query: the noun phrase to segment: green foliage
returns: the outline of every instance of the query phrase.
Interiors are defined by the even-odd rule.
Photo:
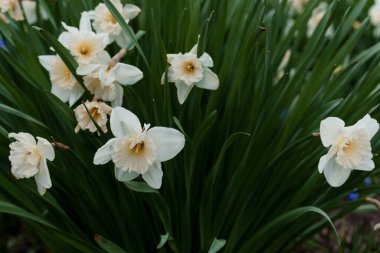
[[[156,192],[140,181],[124,184],[115,180],[113,163],[102,166],[93,165],[93,155],[113,134],[100,136],[86,132],[74,133],[76,122],[72,109],[50,93],[51,86],[48,75],[37,60],[39,55],[53,54],[48,47],[53,47],[73,72],[76,63],[55,39],[62,32],[61,21],[73,26],[78,26],[81,11],[94,9],[99,0],[40,0],[39,4],[48,14],[48,21],[39,19],[35,29],[23,22],[0,23],[0,35],[6,39],[7,49],[0,49],[0,187],[3,194],[0,203],[0,212],[14,214],[30,221],[41,238],[53,252],[157,252],[289,252],[333,221],[354,211],[362,202],[343,203],[342,199],[367,176],[380,174],[377,169],[370,173],[354,172],[344,186],[332,189],[317,171],[318,160],[326,152],[318,138],[311,135],[319,129],[319,122],[327,116],[338,116],[351,125],[367,113],[379,120],[380,82],[380,44],[373,39],[367,14],[370,3],[366,1],[331,1],[324,17],[311,37],[306,37],[307,21],[320,0],[310,0],[301,14],[297,16],[290,28],[286,29],[289,16],[287,1],[215,0],[133,0],[142,10],[138,18],[127,24],[115,13],[125,32],[134,35],[132,29],[147,31],[143,38],[139,32],[133,42],[136,49],[128,53],[124,61],[139,67],[144,73],[144,79],[133,87],[124,87],[124,107],[135,113],[142,121],[156,125],[179,128],[187,138],[184,150],[175,158],[163,164],[164,175],[162,188]],[[33,180],[16,180],[10,173],[8,133],[23,131],[68,145],[70,150],[56,149],[56,159],[48,164],[54,185],[45,196],[39,197]],[[167,68],[166,53],[188,52],[200,40],[200,52],[205,51],[212,56],[221,85],[217,91],[193,90],[183,105],[179,105],[174,84],[160,84],[161,76]],[[278,76],[280,61],[289,48],[291,57],[282,77]],[[363,194],[371,195],[380,193],[379,187],[363,188]],[[380,139],[377,135],[372,144],[374,153],[379,153]],[[330,25],[335,26],[332,40],[324,35]],[[113,54],[119,49],[113,44],[106,48]],[[361,26],[355,30],[352,26],[355,21],[361,21]],[[86,96],[74,106],[90,98]],[[340,65],[343,71],[333,72]],[[103,0],[109,7],[111,1]]]

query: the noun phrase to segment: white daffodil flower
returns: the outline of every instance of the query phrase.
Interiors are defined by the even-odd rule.
[[[304,6],[310,1],[308,0],[292,0],[290,1],[291,3],[292,9],[295,13],[299,14],[303,12]]]
[[[115,175],[118,180],[123,182],[132,180],[141,175],[148,185],[156,189],[161,188],[163,173],[161,169],[161,162],[169,160],[176,156],[183,148],[185,143],[184,135],[177,130],[171,128],[159,127],[150,128],[149,124],[142,127],[138,118],[131,112],[121,107],[117,107],[112,110],[110,121],[111,130],[115,137],[109,141],[96,152],[94,159],[94,164],[98,165],[108,163],[111,159],[115,165]]]
[[[7,12],[13,19],[17,21],[21,21],[24,20],[23,12],[20,4],[19,0],[0,0],[0,11],[4,13],[6,13]]]
[[[380,37],[380,0],[376,0],[374,4],[369,10],[369,15],[371,23],[375,26],[374,35],[376,37]]]
[[[327,10],[328,5],[324,2],[321,2],[313,11],[313,13],[311,17],[308,22],[307,36],[310,38],[318,26],[320,22],[323,18]],[[331,38],[333,36],[334,32],[334,30],[332,26],[330,26],[327,30],[325,35],[327,38]]]
[[[366,115],[353,126],[345,127],[345,123],[341,119],[334,117],[330,117],[322,121],[320,125],[320,133],[322,144],[326,147],[330,147],[328,153],[320,158],[318,168],[320,173],[323,172],[329,184],[334,187],[339,187],[347,180],[352,170],[356,170],[371,171],[375,166],[372,159],[373,157],[370,141],[379,129],[379,123],[368,115]]]
[[[96,34],[92,31],[90,19],[88,12],[83,12],[81,18],[80,22],[79,29],[74,27],[69,26],[62,22],[62,26],[67,30],[61,34],[58,39],[61,44],[68,48],[70,52],[75,58],[79,65],[83,65],[92,63],[92,61],[96,61],[96,59],[101,52],[103,52],[106,47],[109,43],[109,38],[108,34],[104,33],[100,33]]]
[[[209,68],[213,67],[213,61],[211,57],[207,53],[203,53],[203,54],[199,59],[197,56],[197,45],[195,45],[190,52],[183,54],[182,53],[176,54],[168,54],[167,57],[168,62],[170,65],[167,72],[167,82],[174,82],[177,88],[177,92],[179,103],[183,104],[191,90],[195,86],[200,88],[212,90],[216,90],[219,86],[219,80],[216,74],[209,69]],[[161,82],[164,83],[165,79],[165,74],[164,72]]]
[[[94,28],[97,33],[105,33],[109,34],[110,42],[115,42],[122,48],[126,48],[132,42],[129,36],[125,33],[123,31],[121,27],[114,17],[105,4],[101,3],[97,5],[94,11],[90,12],[91,14],[91,18],[94,20],[93,25]],[[127,23],[134,18],[139,14],[141,10],[138,6],[131,4],[127,4],[123,6],[120,0],[111,0],[111,1]]]
[[[55,157],[54,149],[49,141],[43,138],[37,136],[37,143],[33,136],[28,133],[19,133],[10,133],[8,138],[13,138],[17,140],[10,144],[10,154],[9,159],[11,162],[11,173],[18,179],[34,177],[36,182],[39,194],[44,195],[47,189],[51,188],[52,184],[46,160],[53,161]]]
[[[59,56],[53,55],[42,55],[44,56],[39,56],[39,60],[42,65],[49,73],[50,78],[52,85],[51,92],[61,100],[65,103],[69,102],[70,107],[83,95],[84,89],[80,85],[75,78],[71,73],[68,68]]]
[[[89,91],[99,99],[111,102],[113,106],[121,106],[123,98],[123,89],[121,85],[133,85],[143,78],[143,72],[136,67],[131,65],[113,61],[107,52],[102,52],[97,59],[96,64],[90,64],[79,66],[76,74],[84,76],[84,84]]]
[[[89,131],[93,133],[97,132],[97,129],[94,123],[88,113],[89,112],[98,125],[102,130],[105,134],[108,131],[107,126],[108,119],[107,116],[111,114],[112,108],[103,102],[93,101],[92,102],[86,101],[85,106],[82,104],[75,108],[74,111],[78,123],[75,129],[75,132],[78,133],[80,129],[84,130],[88,129]],[[87,111],[86,109],[87,106]]]

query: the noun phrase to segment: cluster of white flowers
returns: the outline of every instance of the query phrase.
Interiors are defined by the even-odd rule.
[[[31,24],[35,23],[37,20],[37,2],[32,0],[0,0],[0,11],[3,13],[7,13],[12,18],[17,21],[23,21],[25,16],[28,23]],[[46,14],[42,8],[40,8],[41,17],[44,19],[48,19]]]

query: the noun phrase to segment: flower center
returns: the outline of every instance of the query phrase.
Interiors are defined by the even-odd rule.
[[[143,152],[144,150],[144,143],[143,141],[139,143],[138,143],[131,149],[134,153],[135,154],[137,155]]]
[[[189,61],[187,62],[185,62],[183,68],[184,68],[184,72],[191,73],[193,73],[194,72],[196,68],[193,62]]]
[[[342,148],[342,151],[346,154],[350,152],[351,150],[352,152],[353,147],[353,143],[352,141],[348,141],[344,144],[346,145]]]
[[[110,23],[115,24],[117,23],[117,21],[113,15],[109,12],[108,11],[107,19]]]
[[[87,55],[89,50],[88,49],[88,48],[83,46],[80,50],[80,53],[83,55]]]
[[[98,108],[93,108],[89,110],[90,113],[93,118],[93,119],[97,121],[100,116],[100,113],[98,112]]]

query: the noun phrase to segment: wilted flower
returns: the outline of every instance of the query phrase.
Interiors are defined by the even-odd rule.
[[[161,163],[173,158],[183,149],[185,142],[183,134],[175,129],[162,127],[156,127],[150,128],[150,124],[145,124],[142,128],[138,118],[131,112],[121,107],[117,107],[112,110],[110,122],[112,132],[115,137],[109,141],[96,152],[94,159],[94,164],[104,164],[112,160],[115,165],[115,172],[116,178],[120,181],[129,181],[141,175],[144,180],[153,188],[157,189],[161,187],[163,173],[161,169]]]
[[[88,64],[92,63],[93,61],[96,62],[98,57],[100,53],[104,51],[105,47],[109,44],[109,39],[108,34],[104,33],[100,33],[96,34],[92,31],[90,19],[88,12],[83,12],[81,17],[79,29],[74,27],[69,26],[64,23],[61,23],[67,32],[63,32],[58,39],[65,47],[69,49],[71,54],[75,57],[79,65]]]
[[[37,144],[33,136],[28,133],[21,133],[10,133],[8,138],[13,138],[17,140],[10,144],[10,154],[9,159],[11,162],[11,173],[18,179],[34,177],[37,184],[38,191],[41,195],[45,194],[46,190],[50,188],[52,185],[46,159],[50,161],[54,160],[55,154],[53,147],[46,139],[37,136]]]
[[[167,78],[168,82],[174,82],[177,88],[177,92],[179,103],[183,104],[191,90],[195,86],[206,89],[215,90],[219,87],[219,80],[216,74],[209,69],[209,68],[213,67],[213,61],[211,57],[207,53],[203,53],[203,54],[199,59],[197,56],[197,45],[195,45],[190,52],[183,54],[182,53],[176,54],[168,54],[167,57],[168,62],[170,65],[167,72]],[[164,83],[165,77],[165,72],[162,77],[162,83]]]
[[[373,157],[370,141],[377,132],[379,128],[379,123],[368,115],[366,115],[353,126],[345,127],[345,123],[341,119],[334,117],[330,117],[322,121],[320,125],[320,134],[322,142],[325,147],[330,147],[328,153],[320,158],[318,168],[320,173],[323,172],[329,184],[334,187],[339,187],[347,180],[352,170],[356,170],[371,171],[375,166],[372,159]]]
[[[107,116],[112,112],[112,108],[103,102],[93,101],[92,102],[86,101],[85,103],[78,106],[74,109],[74,112],[78,123],[75,129],[76,134],[80,129],[84,130],[88,129],[91,133],[98,132],[93,120],[95,120],[97,124],[102,130],[105,134],[108,130],[106,125],[108,120]],[[91,118],[89,114],[91,114],[93,121]]]
[[[105,33],[109,34],[110,42],[116,41],[116,42],[120,47],[125,48],[130,44],[131,44],[131,40],[127,34],[123,32],[121,27],[112,14],[108,9],[106,5],[102,3],[97,5],[94,11],[90,12],[91,14],[91,18],[94,19],[93,25],[96,32],[99,33]],[[127,23],[134,18],[140,13],[141,9],[135,5],[131,4],[125,4],[124,8],[120,0],[111,0],[111,1]]]
[[[79,66],[76,73],[80,75],[85,75],[84,79],[84,83],[88,90],[98,98],[107,101],[111,101],[113,106],[121,106],[123,97],[123,89],[121,85],[132,85],[134,84],[143,78],[143,73],[138,68],[128,64],[120,63],[120,60],[125,53],[125,51],[121,50],[122,55],[116,55],[116,58],[112,59],[109,54],[105,52],[99,55],[97,63]]]
[[[68,68],[59,56],[53,55],[45,55],[43,56],[39,56],[39,60],[42,65],[49,73],[52,86],[51,92],[58,97],[61,101],[65,102],[69,102],[71,107],[83,94],[84,90],[77,81]]]

